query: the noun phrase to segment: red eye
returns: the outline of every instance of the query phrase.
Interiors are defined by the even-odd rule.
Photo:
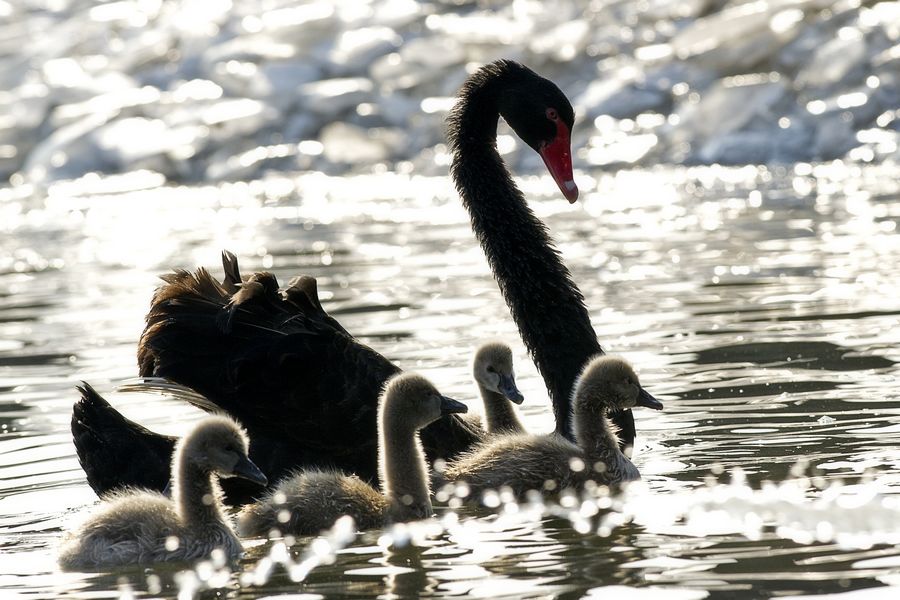
[[[558,112],[553,108],[549,108],[546,110],[546,114],[547,118],[553,121],[558,121],[559,117]]]

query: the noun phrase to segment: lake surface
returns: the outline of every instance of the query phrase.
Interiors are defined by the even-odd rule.
[[[900,233],[900,2],[851,0],[447,1],[379,0],[0,0],[0,327],[0,598],[216,597],[249,598],[595,598],[676,600],[824,596],[849,600],[897,597],[900,580]],[[537,157],[501,124],[498,146],[539,216],[546,221],[585,297],[602,347],[632,360],[646,388],[665,402],[665,412],[638,411],[635,461],[645,478],[622,498],[589,497],[520,506],[492,497],[490,509],[440,510],[437,521],[408,529],[355,535],[343,529],[292,546],[255,540],[236,573],[209,564],[80,574],[57,571],[54,544],[96,502],[74,455],[68,426],[78,381],[89,381],[127,416],[163,433],[183,434],[199,411],[136,381],[135,348],[158,276],[175,268],[209,267],[218,273],[221,249],[234,251],[246,272],[269,268],[285,283],[300,272],[315,275],[326,307],[352,332],[404,368],[426,374],[449,396],[476,401],[467,361],[480,341],[498,337],[513,346],[526,426],[548,432],[553,421],[543,384],[527,356],[449,179],[443,120],[462,81],[477,66],[501,57],[520,60],[557,83],[574,105],[573,160],[582,199],[572,207],[562,199]]]
[[[182,433],[199,412],[160,393],[114,392],[117,386],[134,382],[136,344],[157,276],[173,268],[218,267],[224,247],[238,254],[244,270],[271,269],[283,283],[301,271],[316,276],[326,305],[348,329],[406,369],[421,371],[449,395],[478,404],[466,362],[481,339],[500,338],[513,345],[526,425],[537,432],[552,428],[552,416],[542,383],[526,354],[448,178],[384,174],[335,177],[309,173],[272,175],[246,183],[172,186],[150,171],[83,179],[51,185],[45,197],[24,185],[0,191],[0,557],[0,596],[29,598],[190,597],[382,598],[457,597],[753,598],[827,593],[849,598],[893,597],[900,582],[900,349],[900,234],[900,167],[837,162],[779,168],[675,167],[578,175],[583,200],[570,207],[546,177],[519,180],[534,209],[546,220],[587,300],[603,348],[633,361],[646,388],[666,403],[665,412],[636,411],[639,436],[635,457],[645,485],[614,501],[569,499],[560,506],[513,506],[444,514],[433,524],[403,531],[299,540],[290,559],[282,544],[258,541],[235,574],[222,573],[207,564],[185,574],[167,567],[84,574],[58,572],[53,549],[63,530],[96,502],[75,458],[68,427],[77,381],[88,380],[129,417],[161,432]],[[389,543],[411,535],[415,543],[402,549]]]

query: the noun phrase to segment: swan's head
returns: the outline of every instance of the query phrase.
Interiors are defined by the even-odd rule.
[[[512,350],[506,344],[498,342],[487,342],[479,347],[475,354],[473,362],[473,374],[476,381],[486,389],[500,394],[516,404],[521,404],[525,398],[516,386],[513,368]]]
[[[499,89],[498,107],[501,115],[520,138],[541,156],[548,170],[566,199],[573,204],[578,197],[578,189],[573,176],[571,145],[571,134],[574,122],[574,111],[568,99],[554,83],[538,75],[527,67],[511,61],[499,61],[488,66],[501,65],[505,72],[502,85]]]
[[[575,409],[602,414],[605,410],[616,411],[641,406],[659,410],[663,408],[662,403],[643,389],[631,365],[623,358],[612,356],[601,356],[590,361],[577,381],[575,391]]]
[[[541,155],[549,171],[565,197],[572,203],[578,198],[578,190],[573,177],[571,149],[571,134],[574,122],[574,111],[568,99],[556,85],[523,65],[511,60],[498,60],[482,67],[467,78],[460,91],[460,100],[448,116],[448,135],[455,154],[460,152],[463,145],[472,140],[482,143],[496,138],[496,123],[492,121],[498,112],[524,142]]]
[[[412,373],[404,373],[391,378],[386,385],[379,402],[380,420],[383,424],[404,425],[415,430],[422,428],[441,417],[449,414],[467,412],[467,405],[442,395],[425,377]]]
[[[197,466],[205,472],[217,474],[224,477],[239,477],[265,486],[268,480],[261,471],[248,457],[249,442],[246,434],[236,422],[226,416],[212,416],[203,419],[179,442],[174,459],[177,463],[184,459]]]

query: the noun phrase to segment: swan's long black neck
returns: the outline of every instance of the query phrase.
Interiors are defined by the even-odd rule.
[[[581,293],[573,281],[546,229],[528,207],[521,192],[513,181],[496,149],[496,126],[500,115],[496,92],[502,85],[502,76],[480,87],[471,86],[466,88],[450,119],[450,137],[454,152],[452,172],[457,188],[470,215],[472,226],[517,325],[522,338],[545,382],[552,400],[558,431],[572,439],[570,397],[574,384],[583,366],[592,356],[602,353]]]

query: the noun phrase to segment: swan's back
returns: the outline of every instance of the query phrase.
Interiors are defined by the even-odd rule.
[[[276,278],[269,273],[257,273],[248,278],[239,292],[232,295],[203,268],[194,273],[179,272],[165,277],[166,284],[156,292],[139,348],[140,374],[165,377],[198,391],[213,404],[239,419],[255,437],[287,438],[297,448],[297,466],[303,464],[343,464],[343,457],[355,467],[354,451],[362,442],[375,451],[374,430],[378,394],[384,381],[400,370],[378,353],[354,340],[338,323],[311,302],[303,302],[304,293],[281,294]],[[367,476],[375,476],[374,460],[364,470]]]
[[[400,369],[383,356],[354,338],[320,306],[312,278],[297,278],[288,289],[279,292],[277,279],[270,273],[258,273],[242,278],[233,255],[224,253],[226,280],[220,284],[202,267],[194,273],[180,271],[164,276],[165,284],[155,292],[138,353],[141,376],[161,376],[194,389],[208,399],[211,405],[238,418],[254,439],[279,441],[255,448],[255,456],[275,478],[301,467],[331,466],[358,474],[366,481],[378,480],[376,426],[378,397],[386,381]],[[430,458],[454,456],[478,441],[478,432],[454,416],[436,422],[422,433],[422,441]]]
[[[384,496],[358,477],[331,470],[310,470],[296,473],[280,483],[276,489],[269,492],[260,500],[244,508],[238,516],[237,529],[241,536],[266,536],[272,531],[301,535],[314,535],[332,526],[339,515],[351,515],[359,529],[379,528],[384,521],[387,502]]]

